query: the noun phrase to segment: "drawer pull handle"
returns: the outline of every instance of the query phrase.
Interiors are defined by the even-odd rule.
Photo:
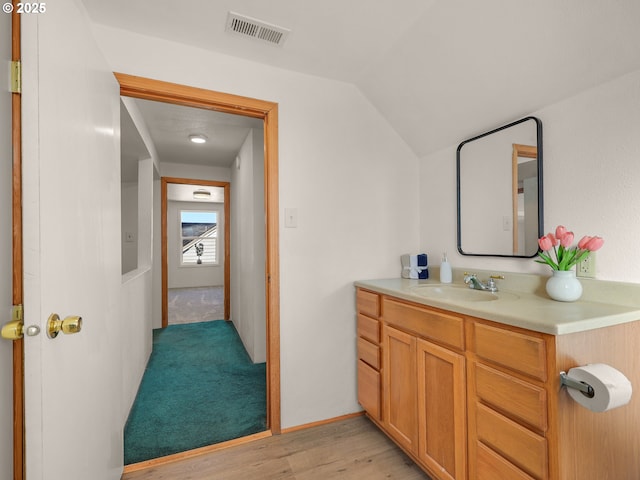
[[[567,375],[565,371],[560,372],[561,385],[565,385],[565,386],[579,390],[584,395],[589,398],[593,398],[595,394],[594,390],[592,386],[585,382],[579,381],[572,378]]]

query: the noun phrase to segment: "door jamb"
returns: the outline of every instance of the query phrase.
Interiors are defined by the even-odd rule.
[[[21,147],[22,129],[21,125],[22,117],[22,110],[21,93],[12,94],[12,222],[12,297],[13,305],[23,305],[23,262],[22,233],[23,229],[22,220],[22,151]],[[13,480],[23,480],[25,476],[25,446],[24,387],[24,339],[13,340]],[[13,8],[11,24],[12,61],[21,61],[21,27],[20,16],[17,12],[17,1],[13,0]]]
[[[281,434],[280,361],[280,334],[279,217],[278,194],[278,104],[271,102],[240,96],[119,73],[113,73],[120,84],[120,95],[212,110],[264,119],[264,168],[266,227],[266,267],[265,271],[267,342],[267,421],[272,434]]]
[[[200,180],[170,177],[161,177],[161,260],[162,264],[161,268],[162,274],[162,328],[168,327],[168,250],[167,227],[167,184],[183,184],[199,186],[205,186],[220,187],[224,188],[224,305],[224,320],[230,320],[230,205],[230,182]]]

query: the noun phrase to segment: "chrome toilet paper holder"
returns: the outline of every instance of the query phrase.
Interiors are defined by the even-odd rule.
[[[595,392],[592,386],[585,382],[576,380],[568,376],[566,372],[562,371],[560,374],[561,386],[564,385],[570,388],[576,389],[580,391],[584,395],[589,398],[593,398],[595,396]]]

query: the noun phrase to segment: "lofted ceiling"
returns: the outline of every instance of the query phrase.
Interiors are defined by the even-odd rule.
[[[528,114],[557,101],[640,68],[640,2],[636,0],[587,1],[581,0],[359,0],[215,0],[186,0],[179,3],[167,0],[82,0],[93,22],[170,40],[291,70],[352,83],[362,91],[418,156],[426,155]],[[277,46],[238,36],[224,30],[230,10],[291,30],[282,46]]]

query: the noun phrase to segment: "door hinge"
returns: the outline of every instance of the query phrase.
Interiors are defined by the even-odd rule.
[[[13,305],[12,310],[11,321],[18,321],[23,322],[24,320],[23,305]]]
[[[10,91],[13,93],[21,93],[21,61],[11,61],[10,66]]]

